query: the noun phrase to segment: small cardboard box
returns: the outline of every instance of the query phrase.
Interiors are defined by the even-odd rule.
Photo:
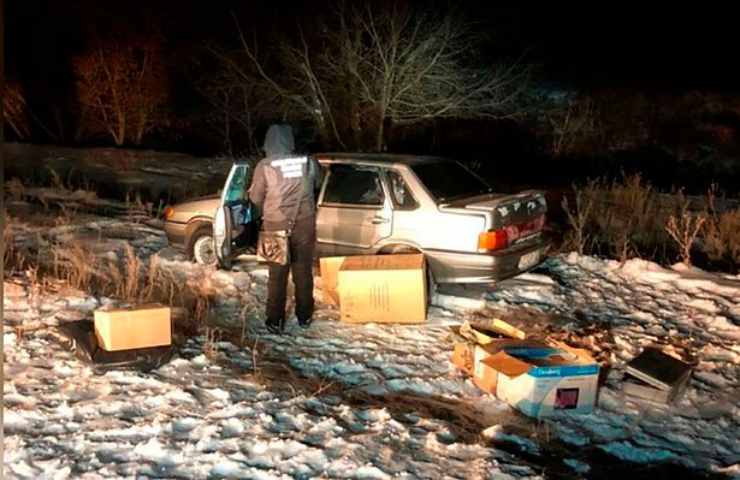
[[[427,310],[426,265],[423,254],[399,254],[394,255],[360,256],[347,257],[342,263],[337,275],[337,288],[339,293],[341,321],[351,323],[392,323],[413,324],[425,322]]]
[[[98,310],[94,312],[94,325],[95,333],[99,347],[107,351],[115,351],[171,345],[171,313],[169,307],[158,304],[145,304],[129,308],[124,308],[109,310]]]
[[[524,346],[507,347],[493,355],[481,360],[483,364],[497,371],[496,396],[527,415],[538,418],[554,415],[561,411],[577,413],[590,413],[594,406],[598,387],[599,365],[585,350],[575,349],[562,344],[540,347]]]
[[[325,303],[336,306],[339,306],[339,295],[337,291],[337,275],[340,268],[346,257],[325,257],[320,259],[320,269],[323,293],[323,299]]]

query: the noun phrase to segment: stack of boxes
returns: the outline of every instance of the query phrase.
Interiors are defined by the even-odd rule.
[[[600,366],[587,351],[573,348],[561,343],[526,340],[515,327],[502,328],[506,323],[496,319],[485,325],[494,329],[478,328],[465,324],[457,331],[467,340],[456,343],[452,355],[452,363],[472,377],[472,382],[482,390],[491,394],[527,415],[538,418],[551,416],[560,412],[591,413],[596,402]],[[509,338],[498,335],[503,331],[508,331]]]

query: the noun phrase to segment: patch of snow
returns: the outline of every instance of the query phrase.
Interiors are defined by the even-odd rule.
[[[589,465],[576,459],[565,459],[563,462],[568,466],[578,473],[584,475],[589,473],[591,469]]]
[[[532,454],[539,454],[539,448],[536,443],[526,438],[524,438],[518,435],[505,432],[505,428],[501,425],[495,425],[483,430],[482,435],[489,440],[496,442],[506,442],[515,444],[525,451]]]
[[[675,459],[676,455],[672,451],[661,449],[641,448],[627,441],[612,442],[598,447],[622,460],[638,463],[647,464],[663,462],[669,460]]]
[[[470,306],[484,306],[550,322],[522,328],[538,329],[588,349],[612,367],[592,415],[566,415],[548,423],[552,437],[571,445],[594,447],[624,461],[654,463],[668,461],[708,471],[731,470],[740,455],[738,424],[740,380],[740,277],[722,276],[676,266],[667,269],[641,259],[620,263],[571,253],[549,259],[536,271],[502,282],[479,299],[440,295],[425,324],[413,326],[387,325],[348,325],[337,321],[337,311],[318,304],[315,323],[307,331],[292,327],[289,336],[267,335],[259,319],[248,317],[247,332],[267,354],[252,368],[252,351],[226,341],[216,343],[216,359],[204,356],[205,338],[189,339],[177,358],[153,372],[114,371],[98,376],[42,330],[17,339],[10,330],[5,330],[6,380],[6,461],[12,459],[13,475],[41,478],[40,464],[63,475],[71,465],[81,465],[90,478],[151,476],[193,478],[303,478],[353,475],[357,478],[441,478],[453,471],[463,477],[536,478],[547,446],[540,443],[536,423],[513,414],[506,404],[477,390],[468,378],[450,365],[450,325],[462,323]],[[699,362],[686,394],[676,405],[666,406],[628,397],[621,388],[624,363],[652,342],[689,344]],[[160,265],[185,282],[208,282],[217,287],[212,309],[226,326],[242,327],[241,307],[260,308],[265,296],[266,267],[248,261],[233,273],[203,268],[176,257],[159,256]],[[87,295],[75,293],[68,298],[50,294],[36,302],[57,319],[75,319],[95,308]],[[485,441],[464,436],[453,410],[486,420]],[[263,386],[251,377],[253,370],[286,368],[285,381]],[[101,232],[123,226],[141,236],[138,245],[155,244],[162,235],[112,222],[97,222]],[[576,474],[589,474],[589,458],[563,459]],[[36,306],[26,305],[20,321],[39,317]],[[519,454],[498,449],[496,443],[517,445]],[[116,305],[112,299],[99,299],[99,305]],[[61,457],[49,461],[44,452],[53,452]],[[440,408],[448,402],[456,407],[448,412]],[[302,376],[314,386],[301,388]],[[404,400],[399,406],[388,398]]]

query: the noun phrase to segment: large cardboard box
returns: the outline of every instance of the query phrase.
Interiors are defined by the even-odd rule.
[[[342,264],[346,257],[325,257],[320,259],[320,270],[324,302],[331,305],[339,306],[339,295],[337,291],[337,276]]]
[[[115,351],[171,345],[171,313],[169,307],[158,304],[144,304],[132,307],[108,310],[97,310],[94,314],[94,323],[95,333],[99,347],[107,351]]]
[[[585,350],[575,349],[563,344],[542,347],[522,346],[507,347],[482,360],[483,364],[497,371],[496,396],[527,415],[537,418],[551,416],[560,412],[590,413],[594,407],[598,387],[599,365]]]
[[[427,310],[426,265],[423,254],[398,254],[394,255],[360,256],[348,257],[343,261],[337,275],[337,287],[339,294],[341,321],[351,323],[392,323],[413,324],[425,322]]]

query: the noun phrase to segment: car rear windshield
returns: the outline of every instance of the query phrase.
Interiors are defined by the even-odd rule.
[[[480,178],[455,161],[435,161],[413,165],[412,169],[437,201],[450,201],[468,196],[492,192],[492,188]]]

